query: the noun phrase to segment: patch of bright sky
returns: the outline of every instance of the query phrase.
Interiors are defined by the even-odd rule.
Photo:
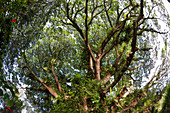
[[[165,49],[165,44],[163,39],[161,35],[159,33],[157,37],[158,40],[157,41],[158,43],[152,47],[155,48],[157,45],[159,48],[157,52],[158,52],[157,55],[158,55],[157,58],[159,59],[157,59],[153,69],[151,70],[151,74],[150,74],[148,79],[146,78],[145,77],[143,81],[148,81],[142,84],[144,86],[152,77],[153,75],[154,77],[155,70],[157,74],[158,70],[155,69],[162,64],[162,60],[163,60],[161,56],[162,54],[162,52],[161,52],[164,47]],[[164,2],[165,8],[167,9],[169,16],[170,14],[170,4],[167,0],[163,0],[163,4]],[[170,28],[166,26],[165,23],[159,20],[158,21],[158,22],[161,26],[161,30],[165,29],[166,31]],[[167,42],[169,43],[170,41],[170,37],[169,39],[170,34],[167,35],[169,36],[165,38],[167,38]],[[153,53],[151,53],[151,59],[152,57],[154,61],[155,59],[154,60],[155,57]],[[170,51],[170,48],[168,47],[167,46],[167,51]],[[170,79],[170,76],[167,77]]]

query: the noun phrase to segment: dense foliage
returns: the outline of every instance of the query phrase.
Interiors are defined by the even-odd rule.
[[[20,99],[19,100],[17,95],[18,89],[16,88],[16,84],[14,84],[9,80],[9,76],[6,75],[9,74],[7,70],[8,70],[6,66],[3,64],[5,63],[4,60],[8,53],[8,47],[10,44],[10,40],[12,39],[12,35],[13,29],[16,25],[15,23],[16,21],[16,17],[19,16],[17,12],[21,9],[24,4],[26,5],[26,3],[17,1],[3,0],[1,0],[0,3],[0,105],[4,108],[0,108],[0,112],[4,112],[4,109],[6,112],[10,111],[15,108],[14,112],[20,112],[21,106],[22,108],[22,103]],[[12,55],[11,63],[15,62],[14,61],[14,58]]]
[[[13,28],[12,38],[8,46],[8,53],[6,56],[4,65],[7,66],[8,72],[7,74],[9,78],[12,77],[13,82],[19,85],[21,89],[26,89],[26,101],[31,104],[30,108],[27,105],[27,110],[34,110],[34,112],[102,112],[144,112],[157,112],[159,106],[159,102],[165,93],[167,84],[169,83],[168,78],[169,65],[168,52],[169,20],[169,15],[163,5],[162,0],[141,1],[133,0],[28,0],[17,13],[18,14],[16,24]],[[151,73],[151,69],[154,67],[157,56],[158,46],[158,37],[161,36],[165,45],[162,52],[161,58],[162,64],[157,67],[155,73]],[[160,23],[167,26],[161,28]],[[28,85],[24,88],[22,84]]]

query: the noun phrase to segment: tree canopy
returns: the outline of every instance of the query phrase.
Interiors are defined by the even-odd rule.
[[[0,41],[0,79],[0,96],[1,106],[2,106],[8,111],[13,111],[10,109],[15,108],[14,112],[20,112],[21,107],[22,103],[20,99],[19,100],[17,95],[18,89],[16,88],[16,84],[14,84],[9,80],[9,76],[7,76],[7,73],[10,74],[12,73],[8,73],[7,68],[4,64],[5,63],[4,60],[8,53],[8,46],[10,45],[12,37],[13,29],[16,26],[15,21],[16,23],[16,18],[18,15],[18,10],[22,10],[22,7],[26,5],[26,3],[22,1],[15,1],[5,0],[1,0],[0,3]],[[14,61],[14,57],[11,57],[11,63],[15,62]],[[0,112],[4,112],[2,108],[0,111]]]
[[[8,71],[6,75],[12,79],[13,83],[20,85],[20,88],[26,89],[26,100],[31,104],[31,108],[27,107],[28,112],[33,107],[35,112],[109,112],[157,112],[159,103],[166,91],[168,82],[169,61],[168,57],[169,53],[168,45],[169,27],[169,15],[163,4],[162,0],[153,0],[149,1],[141,0],[140,1],[134,0],[26,0],[24,5],[17,12],[16,24],[13,28],[12,36],[7,47],[8,52],[4,60],[4,64]],[[159,38],[163,39],[164,48],[162,48],[161,58],[162,64],[156,67],[155,73],[150,73],[155,66],[155,62],[158,57],[158,52],[159,46],[158,44]],[[28,85],[24,88],[22,84]]]

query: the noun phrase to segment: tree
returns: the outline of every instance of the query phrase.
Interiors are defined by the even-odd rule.
[[[153,64],[150,54],[152,47],[150,39],[157,40],[156,34],[162,34],[163,37],[169,32],[163,31],[157,21],[161,20],[168,25],[169,17],[165,9],[162,5],[162,1],[153,1],[147,2],[142,0],[138,1],[132,0],[94,0],[90,1],[86,0],[71,0],[63,1],[35,1],[35,7],[39,6],[37,13],[32,15],[30,23],[19,24],[15,31],[16,37],[14,37],[13,44],[15,41],[15,51],[18,55],[17,60],[18,70],[15,70],[22,82],[28,85],[27,90],[27,95],[29,103],[34,103],[35,110],[41,112],[45,111],[58,112],[112,112],[110,113],[123,111],[134,112],[149,111],[159,101],[158,97],[162,97],[165,85],[160,83],[162,81],[167,82],[168,59],[166,59],[166,55],[167,48],[164,49],[164,60],[157,73],[156,72],[143,88],[143,80],[148,77]],[[40,16],[39,21],[36,17]],[[158,90],[158,94],[154,93]],[[160,17],[157,16],[159,12]],[[158,9],[158,12],[154,12]],[[48,24],[44,24],[48,21]],[[150,104],[154,102],[154,105]]]

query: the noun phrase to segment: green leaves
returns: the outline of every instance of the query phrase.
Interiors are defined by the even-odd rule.
[[[136,89],[142,89],[143,80],[148,76],[153,64],[149,51],[143,51],[142,48],[147,48],[151,45],[153,41],[157,40],[155,33],[160,33],[153,29],[151,29],[153,26],[160,30],[159,22],[157,21],[156,12],[152,6],[145,2],[143,8],[145,12],[144,17],[136,24],[141,8],[140,7],[132,8],[141,1],[115,0],[105,0],[105,5],[103,0],[98,0],[88,1],[87,5],[88,13],[85,13],[85,1],[72,0],[68,1],[57,1],[53,0],[49,1],[31,1],[23,0],[18,3],[14,10],[14,14],[12,12],[9,14],[18,15],[16,19],[14,31],[9,36],[11,40],[8,49],[3,49],[8,51],[5,63],[9,71],[6,75],[11,76],[11,72],[15,71],[16,74],[13,73],[13,79],[20,78],[19,83],[21,82],[27,85],[27,90],[25,93],[29,101],[35,109],[40,110],[39,112],[88,112],[106,112],[107,108],[111,113],[113,107],[115,112],[121,112],[122,108],[129,109],[127,106],[130,102],[132,105],[131,112],[138,112],[134,110],[144,110],[141,106],[143,102],[139,103],[139,105],[134,103],[138,97],[139,92],[132,92]],[[126,95],[126,97],[121,97],[120,100],[124,98],[124,102],[118,101],[116,96],[120,95],[121,90],[124,86],[129,87],[133,86],[134,87],[133,91]],[[162,52],[163,53],[162,57],[166,57],[166,53],[168,46],[168,41],[165,39],[165,47]],[[14,89],[7,85],[9,84],[0,83],[10,90],[13,97],[15,94]],[[152,102],[150,97],[147,102],[144,97],[142,97],[137,101],[146,101],[146,107]],[[50,92],[57,93],[59,96],[56,100]],[[10,97],[6,96],[7,103],[10,107]],[[101,79],[101,80],[96,81],[96,76],[97,72]],[[88,26],[86,26],[85,19],[88,14],[87,22]],[[13,6],[15,2],[13,1],[8,4]],[[105,81],[108,83],[103,85],[101,81]],[[98,67],[97,64],[97,60],[101,61]],[[20,66],[18,70],[12,67]],[[0,95],[3,95],[3,90],[0,90]],[[119,104],[112,106],[114,102]],[[148,32],[155,32],[150,35]],[[141,67],[138,64],[144,63]],[[154,38],[151,41],[149,37]],[[158,5],[154,1],[153,4]],[[26,54],[22,54],[24,50]],[[14,61],[18,58],[18,62]],[[51,92],[47,89],[53,90]],[[6,37],[7,31],[4,36]],[[92,60],[89,59],[93,56]],[[10,25],[6,27],[12,27]]]

